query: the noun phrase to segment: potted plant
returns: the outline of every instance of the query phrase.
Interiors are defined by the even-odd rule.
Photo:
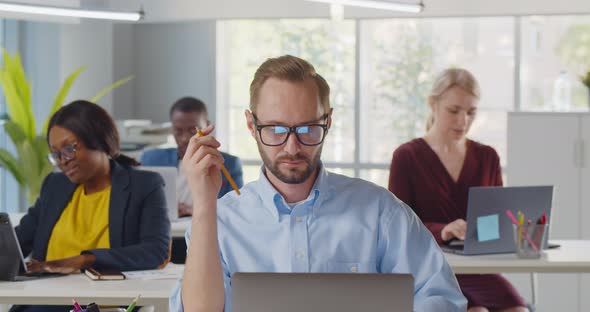
[[[78,76],[86,67],[80,67],[68,76],[58,91],[49,114],[39,130],[34,116],[31,95],[31,82],[27,80],[18,52],[11,56],[3,49],[3,65],[0,69],[0,82],[6,102],[8,114],[4,117],[3,128],[10,138],[16,149],[16,156],[5,149],[0,148],[0,164],[8,170],[26,194],[28,204],[32,204],[39,194],[43,180],[53,169],[47,158],[49,150],[46,140],[47,127],[51,116],[62,106],[68,92]],[[108,92],[132,79],[132,77],[126,77],[105,88],[89,101],[95,103]]]

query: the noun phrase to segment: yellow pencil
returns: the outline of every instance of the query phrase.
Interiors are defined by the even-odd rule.
[[[227,180],[238,195],[241,195],[240,191],[235,182],[228,171],[224,165],[222,165],[221,168],[222,171]],[[199,136],[204,136],[204,135],[201,130],[197,127],[196,128],[197,132]]]

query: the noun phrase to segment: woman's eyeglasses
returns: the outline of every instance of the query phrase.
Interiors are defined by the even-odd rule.
[[[60,164],[62,159],[66,161],[73,160],[76,156],[77,141],[73,143],[68,145],[63,146],[59,151],[52,152],[48,155],[48,159],[52,165],[57,166]]]

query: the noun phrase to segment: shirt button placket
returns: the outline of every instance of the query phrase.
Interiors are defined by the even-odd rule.
[[[299,214],[304,210],[300,209],[295,209],[292,211],[291,224],[291,243],[293,256],[292,265],[292,272],[309,272],[309,265],[308,248],[307,244],[308,240],[308,234],[306,221],[306,217]]]

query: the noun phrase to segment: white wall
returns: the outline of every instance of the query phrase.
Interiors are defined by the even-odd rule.
[[[137,108],[135,100],[135,90],[138,77],[136,71],[136,58],[135,39],[134,32],[135,26],[130,24],[119,24],[114,26],[113,31],[113,56],[112,65],[114,77],[122,78],[133,74],[134,79],[128,82],[123,86],[113,91],[113,109],[112,113],[115,119],[132,119],[137,118],[136,115]]]
[[[116,90],[114,94],[117,117],[150,119],[156,122],[169,121],[168,110],[175,100],[183,96],[194,96],[200,98],[207,104],[211,120],[215,120],[215,21],[200,21],[198,22],[149,25],[115,25],[115,53],[113,63],[116,67],[115,73],[122,71],[130,71],[135,76],[132,94],[127,90]]]
[[[63,82],[69,74],[81,66],[87,66],[86,70],[79,76],[66,99],[66,103],[73,100],[80,99],[88,99],[94,96],[101,90],[115,81],[117,77],[113,77],[113,26],[111,23],[102,21],[84,21],[79,24],[64,24],[60,26],[59,38],[60,44],[59,59],[61,60],[59,81]],[[112,111],[113,101],[112,93],[109,93],[101,99],[98,103],[108,111]]]

